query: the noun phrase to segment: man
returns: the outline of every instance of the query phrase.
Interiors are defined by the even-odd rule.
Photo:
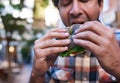
[[[100,83],[112,82],[116,81],[120,82],[120,59],[119,61],[120,54],[120,50],[119,45],[115,37],[114,31],[111,28],[107,27],[99,21],[99,16],[102,11],[103,5],[103,1],[101,0],[53,0],[53,1],[56,7],[57,6],[61,16],[62,20],[66,27],[75,24],[82,24],[81,28],[77,29],[77,31],[75,31],[75,35],[72,37],[73,41],[76,45],[81,46],[89,50],[84,54],[76,55],[73,57],[60,57],[59,54],[60,53],[65,51],[68,50],[68,45],[72,42],[68,38],[70,34],[68,33],[66,29],[60,28],[53,29],[49,31],[46,35],[39,39],[35,41],[34,51],[35,51],[34,63],[32,72],[30,80],[30,83],[55,83],[68,83],[91,83],[102,82]],[[104,70],[101,68],[103,66]],[[107,71],[108,73],[104,72]],[[113,76],[109,75],[112,74]],[[112,77],[115,76],[116,78]],[[101,66],[99,64],[100,62]]]

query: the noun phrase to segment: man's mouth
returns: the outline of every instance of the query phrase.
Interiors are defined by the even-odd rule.
[[[77,24],[84,24],[86,22],[82,20],[77,19],[79,20],[72,20],[70,21],[70,25]]]

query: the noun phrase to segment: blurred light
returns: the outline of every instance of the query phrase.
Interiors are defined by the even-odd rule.
[[[20,15],[20,11],[15,9],[13,12],[13,16],[14,18],[18,18]]]
[[[47,26],[56,25],[57,20],[58,22],[59,15],[58,11],[53,5],[51,1],[49,5],[45,10],[45,21]]]
[[[4,69],[8,68],[9,64],[8,61],[4,60],[0,65],[0,67]],[[11,64],[12,67],[14,67],[18,65],[16,63],[12,61]]]
[[[15,50],[14,46],[10,46],[9,48],[9,52],[11,52],[11,53],[15,51]]]
[[[0,17],[0,22],[2,22],[2,19]]]
[[[10,6],[6,6],[4,10],[2,11],[2,15],[5,16],[7,14],[12,14],[14,10],[14,8],[13,7],[9,5]]]
[[[14,34],[12,36],[13,39],[20,40],[22,39],[18,32],[16,31],[14,31]]]
[[[11,2],[13,5],[20,4],[20,0],[11,0]]]
[[[34,37],[26,32],[22,34],[25,39],[28,40],[32,39]]]
[[[1,2],[4,6],[8,6],[9,4],[9,0],[1,0]]]
[[[4,27],[2,23],[0,23],[0,29],[4,29]]]
[[[20,18],[24,19],[25,18],[32,18],[33,17],[33,13],[31,9],[27,8],[23,8],[21,13],[20,14]]]
[[[4,26],[2,22],[2,19],[0,17],[0,29],[4,29]]]
[[[2,44],[0,44],[0,51],[3,47]]]
[[[37,33],[36,36],[38,38],[40,38],[44,35],[41,33]]]
[[[29,23],[33,23],[33,19],[32,18],[28,18],[27,21]]]
[[[24,5],[28,7],[29,8],[33,8],[34,6],[34,0],[25,0],[24,3]]]
[[[5,30],[4,29],[0,29],[0,37],[4,39],[6,37]],[[4,42],[4,40],[1,41]],[[2,45],[4,45],[3,43]]]

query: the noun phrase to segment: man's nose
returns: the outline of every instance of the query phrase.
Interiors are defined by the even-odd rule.
[[[78,16],[80,13],[81,9],[78,2],[74,2],[72,5],[70,12],[70,14],[74,16]]]

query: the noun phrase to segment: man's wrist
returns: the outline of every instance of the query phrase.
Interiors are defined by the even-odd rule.
[[[32,75],[36,77],[44,77],[45,75],[46,74],[42,72],[34,67],[33,67],[32,71]]]
[[[30,81],[30,83],[41,83],[39,82],[44,83],[45,83],[45,73],[42,73],[34,68],[32,70]]]

